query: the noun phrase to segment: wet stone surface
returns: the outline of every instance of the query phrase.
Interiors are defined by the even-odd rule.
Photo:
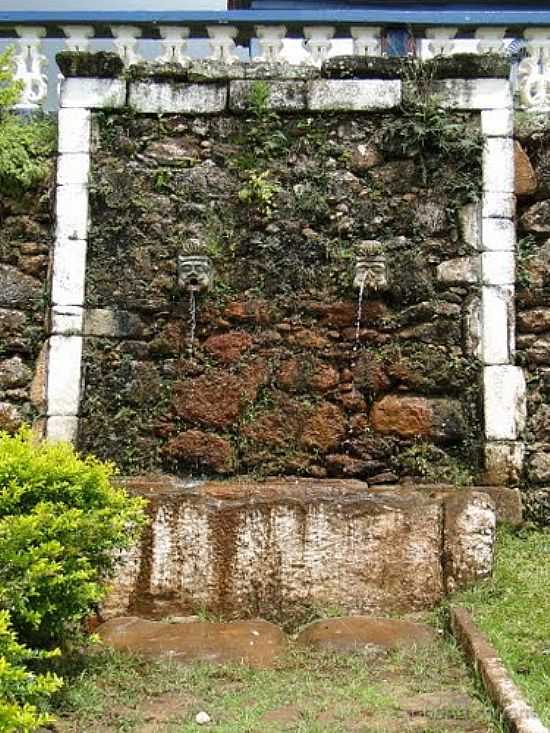
[[[428,161],[403,153],[400,143],[407,123],[399,114],[329,114],[308,118],[261,111],[261,87],[249,83],[249,110],[234,116],[201,117],[170,115],[159,121],[150,117],[97,116],[86,287],[87,326],[83,360],[85,382],[78,441],[80,449],[115,460],[125,474],[164,471],[181,476],[215,475],[372,477],[386,474],[469,483],[480,464],[479,369],[464,322],[478,283],[445,283],[436,277],[439,264],[474,254],[458,227],[460,208],[470,200],[478,183],[479,163],[435,146]],[[188,295],[178,284],[178,261],[193,241],[211,262],[214,274],[209,290],[196,295],[196,324],[191,318]],[[358,325],[357,260],[367,241],[378,241],[384,269],[384,288],[366,293]],[[393,405],[420,405],[418,412],[402,420],[380,408]],[[470,116],[456,114],[456,125],[470,125]]]

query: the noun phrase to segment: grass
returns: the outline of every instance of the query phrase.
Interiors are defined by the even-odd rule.
[[[427,648],[379,656],[349,655],[345,656],[293,648],[275,669],[255,670],[240,666],[185,665],[141,659],[130,655],[106,650],[67,660],[61,672],[67,681],[66,688],[56,697],[57,730],[66,733],[113,733],[131,731],[137,733],[188,733],[205,730],[221,733],[274,733],[285,730],[297,733],[407,732],[418,718],[405,711],[406,705],[426,693],[435,694],[439,703],[434,707],[427,704],[421,718],[426,721],[424,728],[414,727],[427,733],[444,733],[451,730],[501,731],[492,719],[490,709],[478,698],[458,651],[442,639]],[[202,709],[209,714],[213,722],[203,727],[196,725],[195,716]],[[457,695],[467,695],[467,707],[456,705]]]
[[[545,724],[550,726],[550,530],[523,529],[518,531],[507,529],[499,531],[497,540],[496,563],[493,578],[471,590],[453,596],[453,602],[464,606],[471,610],[478,625],[486,634],[499,653],[514,679]]]

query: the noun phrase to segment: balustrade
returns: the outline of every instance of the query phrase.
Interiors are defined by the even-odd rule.
[[[64,24],[44,26],[32,25],[5,26],[2,41],[10,43],[9,36],[13,37],[15,76],[22,81],[23,91],[18,107],[29,109],[40,108],[48,91],[46,44],[52,39],[61,39],[67,49],[75,51],[88,51],[107,46],[122,58],[126,67],[145,59],[186,64],[197,54],[193,42],[203,40],[207,58],[230,64],[238,61],[245,55],[253,62],[285,62],[306,64],[320,67],[324,60],[349,48],[349,52],[361,56],[376,56],[382,54],[384,27],[362,23],[350,25],[305,25],[297,32],[295,24],[232,25],[221,23],[186,25],[177,24],[143,25],[111,24],[107,33],[105,24]],[[414,47],[421,59],[467,51],[481,54],[505,52],[512,43],[513,47],[523,46],[523,56],[513,77],[516,83],[519,105],[530,110],[550,110],[550,27],[530,27],[525,30],[519,40],[509,34],[505,26],[485,26],[474,29],[457,26],[438,26],[416,31]]]

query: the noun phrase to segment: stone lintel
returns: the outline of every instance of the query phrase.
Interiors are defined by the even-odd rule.
[[[469,111],[480,110],[507,109],[512,107],[513,101],[510,83],[507,79],[448,79],[432,82],[432,93],[439,97],[443,107]]]
[[[223,112],[227,105],[227,84],[212,83],[207,84],[143,81],[137,81],[129,83],[129,107],[139,113],[176,113],[199,114],[213,114]]]
[[[275,111],[300,111],[306,109],[306,83],[298,81],[265,81],[264,83],[269,93],[266,102],[266,107]],[[243,80],[230,81],[229,94],[229,107],[232,111],[241,112],[251,109],[250,101],[254,90],[255,81]]]
[[[61,84],[60,101],[61,108],[113,109],[123,108],[126,104],[127,85],[125,80],[121,79],[91,78],[81,77],[72,77],[63,80]]]
[[[363,80],[319,80],[309,82],[307,94],[308,109],[315,111],[365,111],[396,108],[401,102],[402,93],[401,80],[382,80],[367,79]]]

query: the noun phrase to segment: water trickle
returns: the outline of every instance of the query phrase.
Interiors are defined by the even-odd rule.
[[[194,350],[194,345],[196,326],[196,297],[195,292],[192,288],[189,292],[189,309],[190,313],[189,318],[189,330],[188,351],[191,361],[193,360]]]
[[[363,300],[365,286],[368,272],[365,272],[361,281],[358,293],[357,311],[355,327],[355,338],[352,352],[351,367],[352,373],[354,374],[356,362],[356,355],[360,345],[360,329],[362,316]],[[353,386],[352,393],[355,397],[355,386],[354,379],[352,379]]]

